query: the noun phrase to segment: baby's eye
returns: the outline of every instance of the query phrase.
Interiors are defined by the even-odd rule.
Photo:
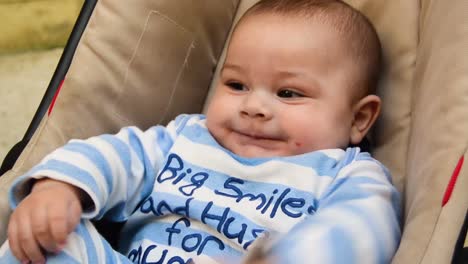
[[[290,98],[303,97],[305,96],[297,92],[286,89],[284,90],[280,90],[277,94],[278,97],[283,98]]]
[[[233,90],[240,91],[244,91],[248,89],[241,83],[237,82],[229,82],[228,81],[227,86]]]

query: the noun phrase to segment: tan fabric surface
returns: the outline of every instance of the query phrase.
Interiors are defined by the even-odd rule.
[[[468,190],[466,168],[460,175],[452,198],[446,206],[442,209],[442,199],[454,169],[461,156],[465,154],[468,143],[468,124],[466,120],[468,109],[468,79],[466,74],[468,70],[467,52],[468,42],[468,2],[461,0],[453,0],[449,4],[434,0],[421,1],[422,7],[420,21],[420,45],[417,60],[414,89],[412,99],[412,121],[406,185],[406,219],[404,236],[400,249],[395,259],[397,263],[450,263],[458,234],[468,206]]]

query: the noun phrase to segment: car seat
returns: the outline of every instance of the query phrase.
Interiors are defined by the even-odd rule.
[[[210,88],[216,82],[232,26],[248,8],[259,0],[163,0],[159,1],[141,0],[131,2],[123,0],[87,0],[84,5],[77,23],[42,102],[22,141],[13,148],[3,163],[0,181],[0,242],[5,241],[9,211],[6,193],[13,180],[33,166],[45,155],[72,138],[84,138],[103,133],[116,133],[121,126],[134,125],[144,129],[158,123],[166,123],[178,114],[200,112],[208,99]],[[373,155],[387,166],[392,173],[394,182],[404,197],[403,237],[393,263],[466,263],[463,247],[467,231],[468,185],[468,171],[463,163],[468,144],[468,59],[468,2],[464,0],[452,0],[448,2],[437,0],[347,0],[348,3],[360,10],[374,23],[382,41],[386,68],[378,92],[383,100],[383,112],[372,133]]]

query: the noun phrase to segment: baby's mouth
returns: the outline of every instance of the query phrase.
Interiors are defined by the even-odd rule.
[[[279,137],[270,135],[265,133],[259,132],[244,131],[238,130],[233,130],[233,132],[237,134],[246,139],[254,140],[259,141],[279,141],[282,139]]]

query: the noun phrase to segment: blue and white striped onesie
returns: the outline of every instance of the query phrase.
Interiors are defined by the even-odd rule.
[[[399,194],[393,186],[386,170],[381,164],[357,148],[321,150],[289,157],[261,158],[242,158],[221,147],[208,132],[203,115],[180,115],[166,127],[156,126],[144,132],[134,127],[123,128],[117,135],[103,135],[85,140],[72,140],[46,157],[41,163],[16,181],[9,195],[13,209],[26,194],[29,178],[39,178],[43,175],[72,184],[82,189],[92,198],[93,206],[84,212],[81,223],[70,236],[67,247],[60,255],[48,256],[48,263],[188,263],[191,259],[199,263],[211,263],[224,260],[238,262],[257,237],[268,234],[279,239],[274,249],[281,259],[280,263],[387,263],[392,257],[400,240],[399,210]],[[101,218],[126,222],[122,232],[118,253],[100,236],[88,220]],[[15,263],[6,243],[0,250],[0,263]]]

